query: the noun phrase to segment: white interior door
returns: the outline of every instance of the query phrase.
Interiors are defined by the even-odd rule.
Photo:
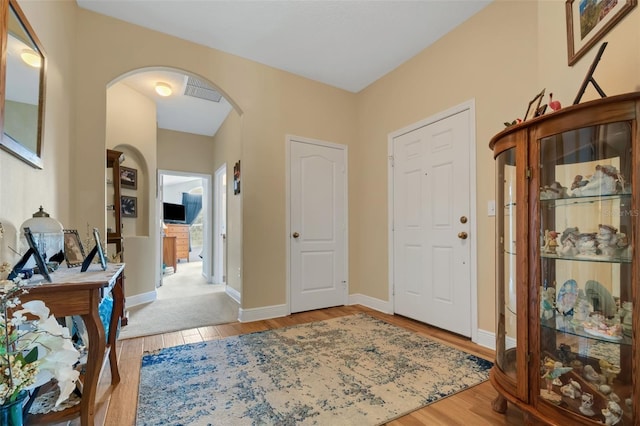
[[[226,236],[226,216],[227,208],[226,203],[227,189],[226,180],[227,176],[226,171],[226,164],[216,170],[214,180],[214,270],[213,277],[214,283],[226,283],[226,255],[227,251]]]
[[[347,260],[346,157],[346,147],[342,146],[297,138],[289,138],[289,179],[290,233],[289,238],[290,294],[291,312],[298,312],[346,304],[348,291],[347,286]]]
[[[470,110],[465,110],[393,138],[393,253],[394,309],[396,313],[466,336],[471,335],[471,288],[470,265],[470,222],[470,194],[469,172]]]

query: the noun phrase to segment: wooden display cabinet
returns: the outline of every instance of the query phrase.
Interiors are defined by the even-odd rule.
[[[495,136],[489,143],[497,162],[496,268],[496,359],[489,378],[499,394],[493,405],[496,411],[504,412],[508,401],[521,408],[528,423],[587,425],[640,425],[640,397],[638,334],[640,311],[639,286],[640,260],[636,245],[640,212],[640,158],[639,139],[640,93],[631,93],[578,104],[510,127]]]

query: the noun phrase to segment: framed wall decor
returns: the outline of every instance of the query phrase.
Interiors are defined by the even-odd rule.
[[[540,107],[541,102],[545,92],[545,89],[541,89],[543,90],[535,96],[529,103],[528,108],[523,119],[525,121],[532,119],[539,115]]]
[[[240,165],[240,161],[237,161],[234,166],[233,183],[233,187],[234,195],[240,194],[241,190],[241,176]]]
[[[568,48],[568,66],[573,65],[585,54],[620,21],[626,15],[636,6],[638,0],[603,0],[599,1],[579,0],[567,0],[565,4]]]
[[[121,188],[133,189],[137,189],[137,170],[129,167],[120,166],[120,172]]]
[[[64,253],[66,262],[69,267],[76,267],[81,265],[85,258],[85,254],[83,246],[79,235],[77,230],[72,230],[66,229],[63,230],[64,234]]]
[[[127,218],[137,218],[137,197],[127,196],[121,196],[121,205],[122,217]]]

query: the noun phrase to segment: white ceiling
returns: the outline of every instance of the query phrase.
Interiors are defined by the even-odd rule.
[[[217,0],[76,0],[80,7],[242,57],[336,87],[353,92],[359,91],[411,58],[489,4],[490,0]]]

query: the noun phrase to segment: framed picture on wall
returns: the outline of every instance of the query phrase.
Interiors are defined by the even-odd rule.
[[[137,218],[137,197],[127,196],[121,196],[121,209],[123,218]]]
[[[626,15],[636,6],[638,0],[605,0],[599,1],[567,0],[565,4],[568,48],[568,66],[573,65],[601,39]]]
[[[120,172],[121,188],[133,189],[137,189],[137,170],[132,168],[121,166],[120,168]]]
[[[240,194],[241,175],[240,168],[240,161],[239,161],[234,164],[233,185],[234,195]]]

